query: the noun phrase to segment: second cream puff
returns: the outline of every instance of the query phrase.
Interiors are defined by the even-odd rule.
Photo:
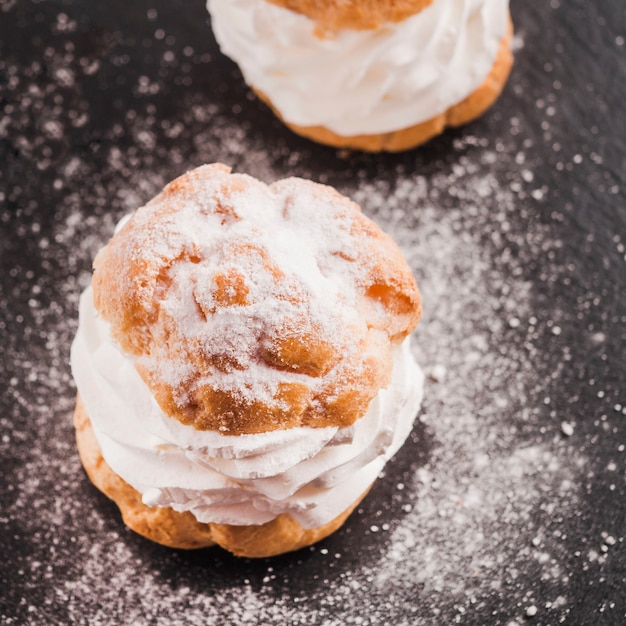
[[[322,0],[207,0],[214,32],[222,51],[238,63],[246,81],[292,130],[311,139],[336,147],[376,151],[400,151],[419,145],[440,133],[448,126],[460,126],[481,115],[498,97],[508,77],[512,63],[510,43],[512,31],[507,0],[402,0],[390,2],[382,0]]]

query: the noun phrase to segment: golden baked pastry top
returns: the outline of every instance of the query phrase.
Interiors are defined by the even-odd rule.
[[[164,412],[186,424],[227,434],[255,433],[300,426],[347,426],[363,415],[376,393],[390,381],[392,348],[414,329],[422,312],[420,298],[413,276],[396,244],[359,210],[357,205],[327,186],[292,178],[267,185],[246,175],[232,174],[226,165],[212,164],[195,169],[170,183],[158,196],[133,214],[95,258],[93,284],[95,309],[109,323],[113,338],[128,355]]]
[[[336,30],[342,28],[348,28],[360,30],[376,28],[387,22],[399,22],[420,11],[431,4],[432,0],[268,0],[275,4],[307,16],[316,22],[317,28],[320,33]]]

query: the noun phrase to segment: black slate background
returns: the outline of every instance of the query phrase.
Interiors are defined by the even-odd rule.
[[[350,191],[366,180],[389,179],[398,168],[430,178],[457,161],[455,145],[469,130],[453,130],[421,149],[400,155],[342,154],[291,135],[247,90],[236,67],[218,53],[202,3],[158,0],[100,3],[77,0],[0,0],[0,466],[0,622],[5,623],[192,623],[204,623],[196,598],[214,595],[223,612],[205,623],[230,623],[228,607],[244,584],[258,591],[268,575],[277,600],[311,591],[312,603],[329,572],[320,550],[261,561],[238,560],[218,550],[189,553],[165,550],[125,531],[113,506],[84,480],[73,447],[71,425],[73,386],[67,365],[78,297],[94,254],[115,222],[133,203],[146,201],[164,183],[208,154],[228,155],[231,166],[261,177],[300,174]],[[620,0],[531,2],[513,2],[511,13],[523,46],[517,51],[514,73],[497,105],[469,129],[495,143],[509,133],[511,115],[519,119],[518,141],[534,164],[535,187],[545,189],[548,198],[511,223],[514,232],[524,232],[530,223],[541,223],[564,244],[550,256],[527,260],[524,277],[533,284],[534,310],[547,316],[559,310],[572,363],[553,390],[552,401],[558,411],[575,412],[577,427],[571,439],[589,460],[581,490],[585,497],[576,515],[559,522],[566,533],[568,610],[527,616],[507,588],[482,599],[476,611],[460,612],[443,603],[439,617],[421,611],[425,601],[415,589],[415,613],[387,618],[399,623],[511,624],[515,623],[626,624],[626,472],[622,453],[615,469],[607,471],[607,461],[626,440],[626,416],[617,407],[626,406],[626,269],[623,245],[626,239],[626,10]],[[337,576],[373,559],[385,548],[384,539],[365,533],[395,479],[415,469],[429,454],[428,432],[420,432],[423,443],[402,454],[349,526],[322,544],[329,553],[344,552]],[[102,589],[80,587],[76,573],[94,550],[113,551],[121,541],[136,558],[138,574],[101,571]],[[125,600],[130,584],[141,588],[147,571],[161,592],[150,615],[136,613]],[[618,540],[604,561],[590,565],[576,555],[604,531]],[[365,624],[375,599],[364,585],[354,592]],[[341,623],[342,607],[326,608],[316,623]],[[190,587],[189,603],[167,602],[168,590]],[[555,363],[563,357],[546,334],[544,359]],[[522,572],[511,588],[535,585],[537,572]],[[137,181],[136,198],[120,197],[115,191],[130,184]],[[598,395],[585,381],[602,381],[603,409],[597,410]],[[273,614],[275,623],[297,623],[295,613]],[[61,229],[79,204],[84,220]],[[590,333],[603,333],[608,339],[600,348],[587,340]],[[119,147],[121,166],[110,161],[110,146]],[[391,520],[403,502],[384,505]],[[545,100],[558,82],[558,101]],[[557,109],[546,128],[546,107]],[[178,61],[167,64],[166,51],[173,51]],[[535,595],[538,607],[543,600],[540,585]],[[150,122],[145,134],[135,121]],[[27,467],[38,467],[38,475],[24,473]],[[548,280],[556,274],[568,280]]]

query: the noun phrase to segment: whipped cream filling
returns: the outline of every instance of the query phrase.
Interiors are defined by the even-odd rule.
[[[342,29],[322,37],[315,35],[315,22],[309,18],[264,0],[207,0],[214,32],[222,51],[238,64],[248,84],[265,94],[287,122],[302,126],[323,126],[342,136],[391,132],[412,126],[435,117],[461,101],[478,88],[488,74],[496,59],[500,43],[508,29],[508,0],[435,0],[423,10],[400,22],[388,23],[371,30]]]
[[[177,511],[190,511],[199,521],[241,525],[266,523],[282,513],[291,514],[305,529],[327,524],[349,506],[376,478],[388,459],[392,457],[408,436],[422,399],[423,375],[412,357],[408,339],[394,349],[392,383],[373,400],[366,414],[350,427],[301,427],[258,434],[225,436],[213,431],[200,431],[164,414],[134,367],[132,359],[119,349],[111,337],[107,323],[99,317],[93,305],[92,291],[90,286],[81,296],[78,331],[71,352],[72,372],[104,457],[111,469],[142,494],[144,503],[151,506],[168,506]]]

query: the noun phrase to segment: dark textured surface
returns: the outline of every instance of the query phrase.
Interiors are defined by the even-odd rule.
[[[268,624],[558,624],[621,624],[626,622],[626,373],[625,369],[626,279],[626,14],[620,1],[513,3],[517,65],[502,97],[489,113],[469,127],[448,133],[419,150],[395,156],[343,154],[302,140],[288,132],[246,89],[235,66],[218,53],[202,3],[0,0],[0,379],[2,387],[0,422],[0,622],[20,624]],[[170,179],[193,166],[217,159],[267,181],[294,174],[325,182],[354,197],[404,248],[423,290],[425,315],[416,341],[421,362],[430,375],[423,412],[411,438],[346,527],[315,548],[271,560],[238,560],[216,549],[187,553],[154,546],[124,529],[114,506],[91,487],[77,462],[71,423],[74,390],[68,363],[79,294],[89,280],[90,262],[121,216],[149,199]]]

